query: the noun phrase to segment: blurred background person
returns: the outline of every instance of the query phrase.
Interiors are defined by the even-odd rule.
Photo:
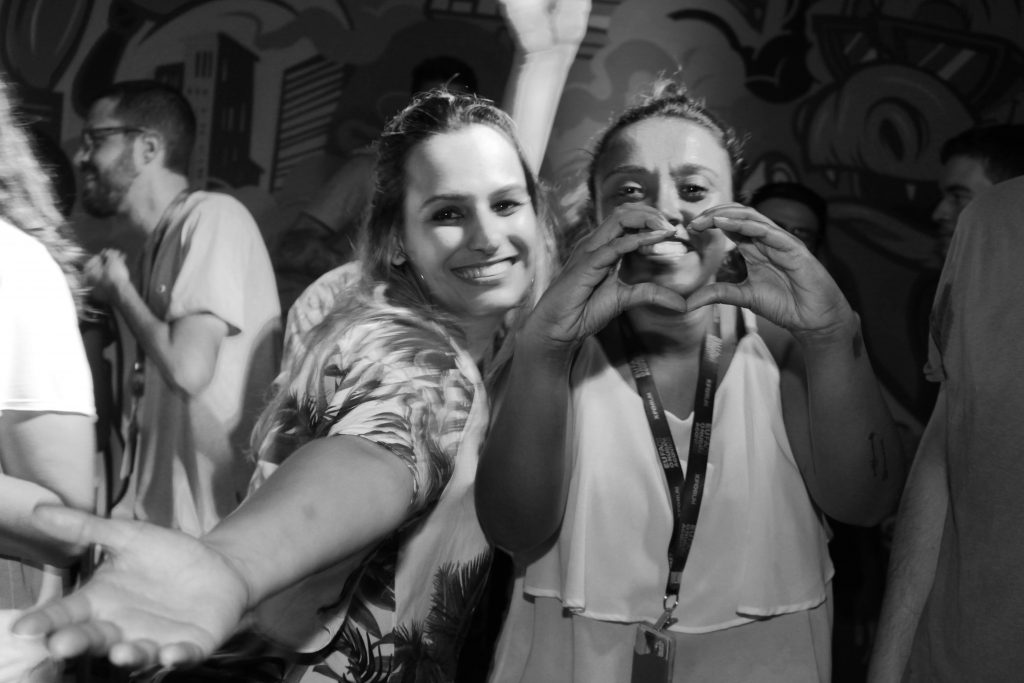
[[[105,249],[88,261],[85,271],[96,298],[108,304],[117,316],[123,349],[122,432],[125,445],[112,513],[200,534],[233,509],[244,495],[253,466],[248,454],[248,438],[277,370],[280,351],[280,311],[270,257],[254,219],[242,203],[223,193],[191,190],[187,170],[195,136],[195,116],[180,91],[155,81],[128,81],[114,84],[97,95],[88,112],[75,162],[82,174],[81,201],[88,214],[108,220],[113,235],[115,222],[128,227],[118,234],[118,248]],[[127,245],[132,239],[142,243],[141,253],[131,254]]]
[[[948,249],[960,215],[964,209],[978,193],[998,183],[1024,174],[1024,124],[1002,124],[973,127],[947,140],[940,149],[940,158],[943,165],[938,182],[942,198],[933,211],[932,217],[938,228],[940,249],[944,258]]]

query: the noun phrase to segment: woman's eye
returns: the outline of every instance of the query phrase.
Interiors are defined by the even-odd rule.
[[[450,223],[458,220],[462,217],[462,213],[457,209],[453,207],[446,207],[436,211],[431,215],[431,219],[433,222],[446,223]]]
[[[619,188],[617,192],[619,197],[628,200],[636,200],[641,199],[644,195],[643,189],[640,185],[624,185]]]
[[[709,191],[707,187],[695,184],[684,184],[679,186],[678,192],[681,198],[688,201],[699,201],[705,198]]]
[[[513,213],[521,207],[523,203],[516,200],[507,199],[496,202],[493,206],[493,210],[500,215],[508,215]]]

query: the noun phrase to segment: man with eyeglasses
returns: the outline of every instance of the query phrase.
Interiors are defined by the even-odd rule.
[[[122,418],[123,453],[109,493],[114,515],[148,521],[199,535],[230,512],[245,492],[251,467],[245,454],[250,431],[260,407],[260,399],[276,373],[279,359],[280,312],[275,281],[268,254],[254,219],[240,202],[225,194],[190,190],[187,171],[195,134],[195,115],[179,91],[153,81],[131,81],[112,85],[94,101],[84,126],[75,162],[81,174],[81,205],[92,216],[113,219],[127,230],[110,229],[117,248],[103,249],[85,267],[95,295],[115,311],[123,345]],[[129,248],[133,242],[142,242],[142,250]]]

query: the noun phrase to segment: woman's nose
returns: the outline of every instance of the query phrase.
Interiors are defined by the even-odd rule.
[[[672,184],[663,184],[659,186],[657,199],[654,206],[662,213],[672,226],[677,227],[686,224],[693,215],[688,215],[678,194],[673,182]]]
[[[488,254],[495,252],[499,246],[501,234],[501,230],[498,217],[477,215],[471,223],[468,244],[468,248]]]

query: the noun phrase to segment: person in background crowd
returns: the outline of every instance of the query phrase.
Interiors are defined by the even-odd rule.
[[[126,444],[112,514],[152,522],[199,536],[234,508],[244,494],[253,466],[246,454],[250,431],[277,370],[280,351],[280,310],[269,256],[253,218],[239,202],[224,194],[190,190],[186,173],[195,133],[195,119],[187,100],[171,87],[147,80],[118,83],[99,95],[89,110],[75,162],[82,174],[81,203],[92,216],[118,218],[144,239],[142,252],[130,265],[120,249],[105,249],[88,261],[85,271],[96,297],[114,309],[122,332],[124,372],[122,433]]]
[[[942,198],[935,208],[932,217],[938,227],[941,253],[945,256],[961,213],[979,192],[995,184],[1024,174],[1024,124],[982,125],[969,129],[945,141],[940,151],[940,157],[943,167],[938,181]]]
[[[1024,478],[1020,447],[1024,440],[1024,393],[1020,379],[1024,364],[1018,332],[1024,328],[1024,310],[1020,305],[1024,284],[1019,272],[1024,211],[1024,177],[1011,179],[979,192],[960,215],[941,276],[932,312],[929,378],[941,382],[938,400],[915,457],[898,513],[885,596],[868,680],[872,683],[1019,680],[1021,672],[1020,626],[1024,621],[1024,574],[1019,571],[1021,550],[1024,546],[1024,507],[1020,493]]]
[[[79,278],[80,249],[59,232],[64,219],[56,204],[49,179],[33,154],[28,134],[18,121],[5,81],[0,77],[0,681],[54,683],[60,679],[59,668],[49,659],[41,641],[10,636],[9,624],[23,610],[61,595],[67,575],[54,567],[67,567],[77,560],[86,545],[55,540],[42,533],[32,523],[31,512],[40,502],[93,510],[97,467],[93,420],[95,415],[90,372],[76,321],[85,293]]]
[[[802,241],[811,253],[817,255],[824,243],[827,224],[827,203],[819,194],[804,185],[793,182],[774,182],[763,185],[753,192],[748,204]]]

